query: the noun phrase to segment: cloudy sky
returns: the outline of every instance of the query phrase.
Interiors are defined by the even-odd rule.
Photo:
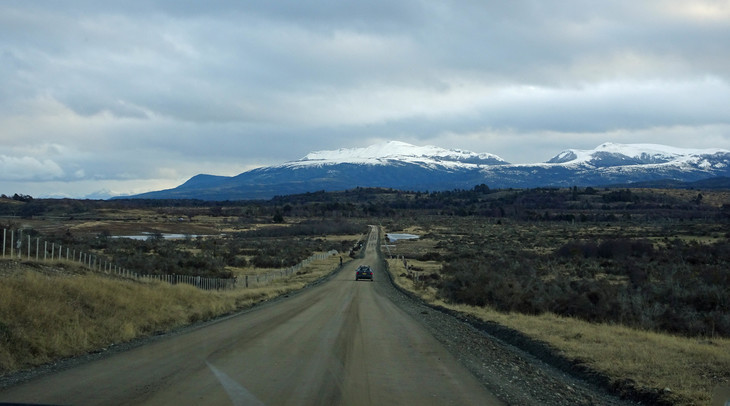
[[[543,162],[567,148],[591,149],[604,142],[665,144],[678,147],[730,149],[730,0],[681,0],[543,1],[442,0],[180,1],[126,0],[112,3],[94,0],[62,1],[2,0],[0,10],[0,193],[80,197],[125,194],[175,187],[197,173],[234,175],[249,169],[298,159],[315,150],[361,147],[390,140],[493,153],[512,163]]]

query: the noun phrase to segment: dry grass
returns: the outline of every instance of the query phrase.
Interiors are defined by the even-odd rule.
[[[281,269],[279,268],[265,268],[248,265],[250,266],[242,267],[226,266],[225,270],[240,278],[246,275],[262,275],[278,271]],[[315,261],[305,268],[299,271],[300,273],[311,273],[313,269],[317,269],[321,264],[325,264],[328,266],[332,266],[328,269],[330,270],[339,265],[339,255],[322,260]],[[249,256],[245,258],[250,261],[252,257]],[[316,252],[312,254],[322,253],[320,252]]]
[[[140,219],[138,220],[119,219],[121,220],[109,219],[73,222],[67,221],[66,226],[69,231],[75,234],[81,234],[94,235],[103,232],[107,232],[113,235],[138,235],[144,233],[163,233],[199,235],[217,235],[221,233],[215,223],[195,221],[193,222],[181,222],[171,219],[164,220],[154,219]]]
[[[730,385],[730,339],[704,339],[681,337],[639,330],[617,325],[596,324],[572,318],[562,317],[552,314],[533,316],[515,313],[502,313],[489,308],[450,304],[440,300],[433,288],[417,288],[413,281],[400,275],[405,272],[402,262],[390,259],[389,266],[393,278],[398,285],[417,294],[428,302],[467,314],[483,320],[495,322],[521,332],[534,339],[548,344],[564,356],[608,376],[614,382],[634,381],[637,387],[653,388],[661,390],[668,388],[666,399],[678,405],[696,405],[709,404],[714,387]]]
[[[137,337],[176,327],[234,309],[236,301],[198,291],[190,286],[171,286],[163,283],[143,284],[130,281],[114,280],[95,275],[48,276],[29,268],[4,279],[0,287],[0,364],[3,372],[44,363],[56,358],[76,355]]]
[[[0,375],[46,363],[56,359],[78,355],[144,336],[166,331],[249,307],[254,304],[298,289],[328,274],[339,265],[339,256],[313,262],[296,275],[280,279],[261,287],[218,292],[206,292],[187,285],[171,285],[160,282],[144,283],[92,274],[74,264],[64,263],[38,264],[1,260],[0,285]]]

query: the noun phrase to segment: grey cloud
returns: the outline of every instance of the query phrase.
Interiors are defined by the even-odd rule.
[[[315,149],[362,146],[383,139],[401,138],[413,142],[444,141],[447,147],[481,146],[478,152],[491,152],[490,144],[509,153],[511,144],[523,148],[529,138],[538,148],[594,147],[609,137],[623,141],[637,136],[659,141],[658,129],[669,133],[669,144],[712,132],[717,147],[730,147],[730,135],[722,130],[730,120],[730,57],[726,51],[730,30],[730,14],[713,1],[685,2],[676,0],[618,1],[590,4],[578,0],[544,3],[525,0],[502,2],[474,0],[454,2],[416,0],[367,2],[328,0],[311,1],[160,1],[134,0],[112,3],[87,0],[43,3],[11,0],[0,3],[0,139],[11,148],[6,159],[32,158],[38,179],[72,179],[77,174],[88,180],[143,180],[159,176],[182,177],[204,171],[234,172],[243,168],[298,158]],[[27,153],[23,144],[48,142],[49,138],[66,149]]]
[[[52,49],[43,48],[43,52],[64,54],[39,75],[40,86],[84,116],[106,111],[127,115],[120,103],[185,120],[199,121],[271,119],[259,105],[273,105],[304,92],[312,93],[375,84],[417,87],[438,82],[440,77],[466,74],[488,83],[529,83],[546,86],[562,86],[587,80],[621,78],[633,75],[631,63],[621,67],[621,55],[635,53],[649,56],[655,66],[667,66],[667,70],[681,70],[691,77],[693,66],[708,58],[718,60],[716,34],[679,48],[676,36],[666,35],[685,28],[683,24],[669,25],[666,20],[651,24],[648,11],[630,14],[631,8],[614,6],[591,10],[571,2],[545,8],[522,2],[500,3],[468,2],[458,8],[414,3],[396,7],[393,14],[352,4],[338,6],[329,2],[306,6],[274,6],[269,2],[255,3],[246,8],[224,4],[207,8],[192,3],[174,4],[165,1],[150,8],[167,14],[137,14],[140,4],[121,7],[120,14],[110,17],[98,10],[102,23],[93,24],[88,16],[85,23],[69,26],[71,33],[61,35]],[[725,59],[696,68],[694,75],[724,74]],[[359,24],[352,23],[352,6],[373,19],[358,17]],[[379,20],[390,20],[396,29],[380,32]],[[593,72],[575,67],[588,59]],[[85,43],[84,51],[74,51],[70,44]],[[70,24],[67,18],[57,17],[59,24]],[[606,64],[611,71],[597,73]],[[186,55],[178,44],[195,55]],[[331,28],[322,32],[322,24]]]

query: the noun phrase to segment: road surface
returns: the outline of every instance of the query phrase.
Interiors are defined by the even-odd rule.
[[[343,270],[326,282],[285,299],[266,304],[247,312],[201,327],[56,373],[40,377],[0,392],[0,402],[89,405],[138,404],[277,405],[287,404],[306,405],[497,405],[501,403],[434,338],[417,322],[401,310],[382,293],[389,283],[380,266],[376,251],[377,233],[371,233],[363,259],[348,263]],[[374,282],[354,280],[354,269],[361,263],[372,265],[375,275]]]

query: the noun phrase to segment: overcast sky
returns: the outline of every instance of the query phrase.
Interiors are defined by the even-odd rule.
[[[2,0],[0,12],[0,193],[79,197],[136,193],[174,187],[196,174],[235,175],[249,169],[298,159],[315,150],[362,147],[389,140],[493,153],[512,163],[544,162],[567,148],[591,149],[604,142],[665,144],[678,147],[730,149],[730,1],[671,0],[551,1],[432,0],[150,1],[52,1]]]

